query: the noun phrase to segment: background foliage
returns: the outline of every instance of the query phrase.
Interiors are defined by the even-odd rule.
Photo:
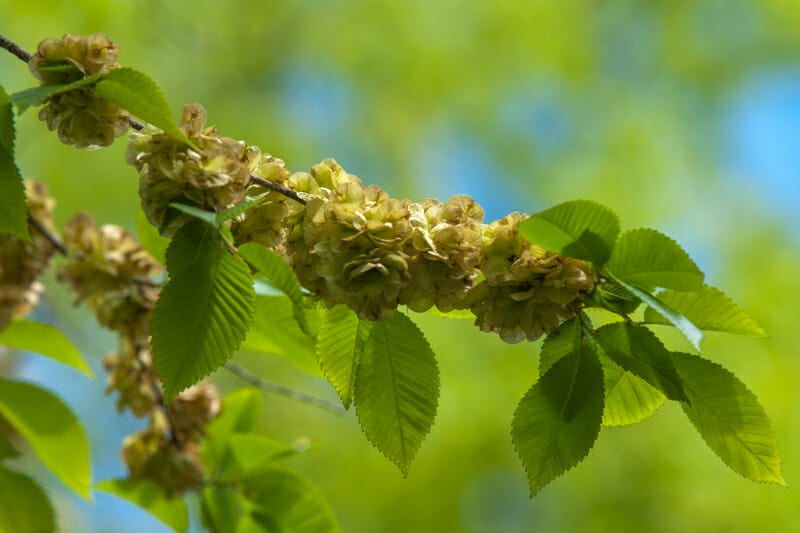
[[[629,227],[654,226],[682,242],[714,285],[722,287],[772,335],[768,340],[708,334],[703,351],[738,375],[761,400],[777,430],[789,489],[752,484],[724,468],[690,427],[677,405],[668,405],[638,427],[603,431],[590,459],[528,501],[526,478],[507,434],[512,411],[537,374],[537,345],[506,346],[463,321],[417,317],[439,359],[441,394],[436,426],[421,448],[407,480],[363,438],[351,412],[342,418],[268,395],[261,423],[266,433],[285,442],[307,436],[319,449],[292,459],[292,465],[317,482],[331,502],[344,531],[525,531],[529,530],[790,531],[800,518],[796,484],[800,476],[800,423],[796,414],[800,365],[796,360],[800,254],[800,186],[796,174],[800,84],[800,5],[786,0],[491,2],[247,2],[43,2],[35,4],[0,0],[2,32],[31,50],[42,36],[103,31],[121,46],[121,62],[147,72],[160,84],[175,110],[188,101],[201,102],[224,134],[255,142],[299,170],[331,155],[367,183],[378,183],[397,198],[472,194],[485,206],[489,220],[516,209],[531,212],[574,198],[591,198],[613,207]],[[26,175],[45,181],[59,202],[55,216],[61,223],[79,209],[89,209],[99,221],[133,226],[137,201],[135,171],[123,164],[124,142],[89,154],[66,147],[28,112],[18,123],[18,161]],[[123,474],[117,451],[120,439],[138,426],[134,420],[113,414],[113,401],[102,398],[102,386],[39,360],[22,359],[18,372],[60,391],[90,430],[96,480]],[[96,373],[114,338],[94,329],[83,310],[73,310],[66,294],[54,287],[40,315],[74,332]],[[120,523],[110,516],[124,505],[98,492],[94,508],[66,496],[57,506],[63,530],[102,531]],[[286,360],[242,353],[241,360],[263,374],[335,400],[337,394],[324,381],[301,374]],[[0,65],[9,92],[29,86],[31,77],[17,60],[4,53]],[[125,530],[158,530],[153,520],[127,507]],[[223,373],[217,382],[230,389],[241,384]]]

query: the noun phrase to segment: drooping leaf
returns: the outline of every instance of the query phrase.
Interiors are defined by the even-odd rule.
[[[572,353],[581,346],[580,320],[576,318],[574,318],[561,324],[557,330],[547,336],[542,345],[540,353],[539,364],[539,376],[544,375],[556,362]]]
[[[315,356],[315,343],[310,337],[301,331],[295,316],[295,311],[292,303],[286,296],[267,296],[259,294],[255,300],[255,309],[253,322],[241,347],[243,350],[280,356],[286,359],[298,368],[313,375],[321,375]],[[308,316],[313,315],[317,311],[309,311]]]
[[[224,364],[238,349],[246,334],[253,316],[255,296],[251,276],[245,263],[232,255],[223,245],[215,231],[199,222],[188,222],[175,234],[167,253],[167,263],[170,279],[162,291],[152,316],[151,327],[153,357],[164,387],[165,399],[169,401],[182,391]]]
[[[681,353],[672,353],[672,359],[684,383],[684,387],[691,403],[682,403],[683,410],[709,447],[734,471],[750,480],[785,484],[781,472],[776,438],[766,414],[755,395],[730,372],[717,364],[699,357]]]
[[[169,207],[189,215],[208,224],[215,229],[220,228],[216,218],[216,213],[209,211],[190,205],[183,204],[179,202],[169,202]]]
[[[33,352],[44,356],[76,369],[90,377],[95,376],[77,349],[68,337],[54,326],[27,320],[15,320],[10,322],[4,330],[0,331],[0,344],[15,349]]]
[[[257,269],[257,276],[262,276],[269,280],[273,285],[287,295],[294,305],[294,315],[302,331],[313,338],[314,336],[310,329],[305,311],[305,298],[298,280],[289,264],[280,256],[271,250],[257,243],[248,243],[239,247],[239,253],[248,263]]]
[[[178,127],[175,122],[167,101],[158,85],[147,75],[132,68],[122,67],[111,71],[97,83],[95,90],[99,95],[123,108],[132,114],[157,127],[176,139],[198,149]]]
[[[111,494],[129,502],[145,510],[178,533],[183,533],[189,530],[189,517],[188,508],[185,501],[180,498],[166,498],[163,489],[151,482],[146,480],[118,479],[108,479],[95,484],[95,489]]]
[[[605,388],[605,407],[603,415],[603,426],[616,427],[639,423],[653,415],[665,402],[665,396],[656,389],[634,374],[623,369],[611,360],[603,357],[601,361],[603,368]]]
[[[389,320],[373,324],[358,365],[355,387],[355,401],[357,417],[364,432],[370,442],[399,467],[405,477],[408,473],[408,469],[424,438],[430,430],[437,410],[439,390],[438,367],[432,350],[422,333],[412,321],[400,312],[396,312]]]
[[[232,433],[228,439],[228,444],[233,457],[244,472],[256,470],[279,459],[294,455],[298,452],[294,448],[263,435],[252,433]]]
[[[136,210],[135,221],[135,225],[137,237],[142,247],[162,265],[166,264],[166,252],[169,245],[169,239],[160,235],[157,228],[150,223],[141,207]]]
[[[246,478],[243,484],[243,495],[257,507],[253,513],[260,523],[267,523],[275,527],[274,531],[285,531],[295,533],[326,533],[339,531],[334,515],[328,503],[318,488],[305,478],[292,471],[275,467],[259,471],[257,475]]]
[[[228,488],[209,487],[204,489],[202,495],[201,511],[206,525],[211,526],[208,529],[217,533],[236,533],[238,530],[238,526],[243,514],[243,499],[235,490]]]
[[[683,292],[666,290],[658,294],[658,299],[673,310],[683,315],[700,329],[760,337],[766,335],[765,331],[757,324],[739,307],[719,289],[707,285],[695,292]],[[670,324],[668,320],[662,316],[652,306],[645,309],[644,320],[649,323]]]
[[[656,296],[614,277],[609,273],[608,275],[618,283],[637,297],[643,302],[657,311],[672,325],[681,332],[688,341],[699,351],[701,342],[704,336],[701,330],[688,319],[665,304]]]
[[[40,533],[56,531],[56,526],[52,506],[48,497],[38,484],[29,477],[7,469],[0,466],[0,522],[0,531],[18,533]]]
[[[586,457],[593,446],[600,430],[603,411],[603,374],[597,355],[585,345],[554,363],[526,393],[515,410],[512,425],[512,440],[527,472],[532,497],[546,485],[576,465]]]
[[[599,268],[610,256],[620,229],[620,224],[617,215],[607,207],[594,201],[578,200],[563,203],[531,216],[519,225],[519,233],[531,242],[551,251],[562,253],[568,256],[591,261]]]
[[[361,321],[356,314],[345,305],[337,305],[327,311],[321,324],[317,340],[316,350],[318,362],[325,376],[337,392],[345,408],[349,408],[353,401],[358,365],[366,344],[372,324],[367,321]]]
[[[0,413],[16,431],[26,439],[42,463],[70,489],[87,500],[90,496],[90,486],[91,472],[88,439],[79,421],[68,407],[57,397],[51,393],[32,384],[4,379],[0,379]]]
[[[654,287],[660,287],[684,291],[693,291],[701,288],[704,275],[686,252],[671,238],[653,229],[642,228],[625,232],[619,238],[606,268],[610,272],[616,277],[628,283],[648,290]]]
[[[687,399],[678,374],[673,365],[669,352],[651,331],[644,327],[624,322],[617,322],[600,327],[595,334],[595,338],[609,358],[622,368],[641,378],[673,400],[683,401]]]
[[[9,98],[0,85],[0,233],[10,233],[25,239],[29,239],[28,228],[26,199],[24,185],[15,161],[15,131],[14,118]]]
[[[53,84],[37,86],[15,93],[10,96],[11,103],[17,107],[17,111],[20,115],[32,106],[37,105],[45,99],[60,93],[76,89],[93,84],[107,74],[105,73],[97,73],[80,79],[67,84]]]

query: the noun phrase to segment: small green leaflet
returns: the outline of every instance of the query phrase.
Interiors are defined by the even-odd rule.
[[[53,509],[49,498],[38,484],[29,477],[4,468],[0,467],[0,511],[0,531],[18,533],[39,533],[56,531],[56,527]]]
[[[169,401],[182,391],[221,366],[239,349],[253,318],[255,294],[252,279],[246,264],[228,251],[215,231],[199,222],[192,221],[186,224],[176,233],[167,252],[167,263],[170,279],[162,291],[152,316],[151,327],[153,357],[164,387],[165,400]]]
[[[180,498],[166,498],[163,489],[148,480],[134,480],[121,478],[104,480],[95,484],[96,489],[113,495],[129,502],[145,510],[178,533],[185,533],[189,527],[189,517],[188,508],[185,501]]]
[[[333,512],[319,489],[305,478],[292,471],[280,468],[267,468],[244,480],[243,491],[245,498],[256,506],[251,513],[252,518],[268,531],[283,531],[295,533],[333,533],[339,531]]]
[[[681,332],[698,351],[700,351],[700,343],[703,339],[703,335],[702,331],[683,315],[677,312],[661,301],[658,297],[616,278],[612,274],[606,273],[614,280],[636,296],[643,302],[657,311],[672,325]]]
[[[608,358],[601,358],[603,368],[605,387],[605,408],[603,416],[603,425],[609,427],[617,427],[639,423],[653,415],[665,402],[665,396],[656,389],[634,374],[625,370]]]
[[[519,233],[529,241],[546,249],[569,256],[590,261],[598,268],[604,264],[611,254],[620,229],[619,219],[611,209],[596,202],[585,200],[577,200],[563,203],[531,216],[519,225]]]
[[[131,68],[123,67],[110,70],[97,84],[95,90],[102,97],[114,103],[145,121],[159,128],[172,137],[185,143],[199,151],[198,147],[190,140],[176,124],[166,99],[158,85],[148,75]]]
[[[47,391],[29,383],[0,379],[0,415],[26,439],[42,463],[70,489],[85,499],[90,499],[90,486],[91,472],[88,439],[79,421],[71,411],[58,397]]]
[[[512,441],[527,471],[532,497],[550,482],[575,466],[586,457],[596,441],[601,425],[604,401],[603,378],[601,366],[597,356],[591,349],[584,345],[554,363],[526,393],[515,410],[512,425]]]
[[[669,353],[657,337],[647,328],[624,322],[617,322],[599,328],[594,336],[606,355],[619,366],[641,378],[673,400],[685,401],[687,397],[682,387],[680,378],[672,363]]]
[[[257,243],[248,243],[239,247],[239,253],[249,264],[256,268],[258,272],[257,276],[262,276],[269,280],[274,286],[282,291],[292,301],[294,309],[294,315],[302,331],[311,338],[315,337],[310,329],[305,312],[305,298],[298,280],[289,264],[280,256],[271,250]]]
[[[9,98],[0,85],[0,233],[10,233],[26,240],[29,239],[25,188],[19,171],[15,161],[15,129],[14,118]]]
[[[87,86],[96,82],[106,75],[106,73],[97,73],[67,84],[56,84],[42,85],[14,93],[10,97],[11,102],[17,107],[17,111],[20,115],[32,106],[40,104],[45,99],[57,94]]]
[[[146,215],[141,207],[138,206],[135,217],[135,224],[136,234],[141,245],[148,253],[162,265],[166,264],[166,251],[169,245],[169,239],[160,235],[157,228],[152,225],[147,219]]]
[[[766,336],[765,331],[757,324],[739,307],[719,289],[706,285],[696,292],[682,292],[666,290],[658,294],[658,299],[673,310],[680,313],[702,330],[718,331],[742,335],[761,337]],[[643,318],[645,322],[657,324],[667,324],[671,323],[651,307],[647,307]]]
[[[750,480],[785,485],[781,472],[776,438],[766,414],[755,395],[730,372],[717,364],[699,357],[681,353],[671,353],[672,359],[682,379],[692,405],[682,403],[683,410],[709,447],[734,471]]]
[[[437,411],[439,391],[439,372],[433,351],[422,333],[412,321],[400,312],[396,312],[389,320],[373,323],[358,365],[355,387],[355,401],[357,417],[368,440],[388,458],[398,466],[403,475],[407,476],[409,467],[423,440],[430,430]]]
[[[78,350],[66,335],[53,326],[28,320],[16,320],[10,322],[4,330],[0,331],[0,344],[14,349],[32,352],[45,356],[78,370],[90,377],[95,377]]]
[[[345,408],[349,409],[353,401],[358,365],[366,344],[373,323],[360,320],[356,314],[345,305],[338,305],[326,311],[318,334],[316,350],[319,365],[325,376],[337,392]]]
[[[704,276],[691,258],[674,240],[655,230],[643,228],[625,232],[619,238],[606,268],[615,277],[638,287],[649,290],[655,287],[660,287],[684,291],[693,291],[701,288]]]

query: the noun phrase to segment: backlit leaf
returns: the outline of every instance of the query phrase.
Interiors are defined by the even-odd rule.
[[[634,374],[623,369],[609,359],[603,357],[601,361],[603,368],[605,387],[605,407],[603,415],[603,425],[611,427],[623,426],[638,423],[652,416],[665,402],[665,396],[656,389]]]
[[[166,252],[170,242],[168,238],[164,237],[159,234],[158,229],[149,222],[142,208],[138,207],[135,217],[135,225],[137,238],[141,246],[154,258],[162,265],[166,265]]]
[[[574,352],[581,345],[580,322],[578,318],[574,318],[561,324],[557,330],[546,337],[541,348],[539,364],[539,372],[540,376],[545,374],[556,362]]]
[[[433,351],[422,333],[412,321],[400,312],[395,312],[391,319],[373,324],[358,365],[355,388],[355,401],[357,417],[366,436],[382,453],[399,467],[404,476],[408,474],[408,469],[424,438],[430,430],[437,410],[439,390],[439,372]]]
[[[39,354],[76,369],[91,377],[95,376],[78,350],[67,336],[54,326],[27,320],[15,320],[10,322],[4,330],[0,331],[0,344],[14,349],[27,351]]]
[[[353,401],[358,365],[371,329],[372,323],[360,320],[356,314],[345,305],[338,305],[326,311],[318,335],[316,349],[319,364],[325,376],[338,393],[345,408],[349,408]]]
[[[40,486],[29,477],[7,469],[0,466],[0,522],[0,531],[18,533],[40,533],[56,531],[54,513],[49,499]]]
[[[95,484],[95,489],[111,494],[129,502],[145,510],[178,533],[188,532],[189,524],[189,517],[188,508],[185,501],[180,498],[167,498],[162,488],[152,482],[145,480],[119,479],[108,479]]]
[[[53,84],[37,86],[12,94],[10,97],[11,102],[17,107],[18,114],[21,114],[30,107],[39,104],[45,99],[60,93],[91,85],[107,74],[105,73],[97,73],[80,79],[68,84]]]

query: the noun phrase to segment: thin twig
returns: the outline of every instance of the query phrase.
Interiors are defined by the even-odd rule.
[[[225,368],[246,382],[259,388],[266,391],[281,395],[299,402],[314,406],[339,415],[344,414],[345,410],[339,405],[329,401],[300,392],[286,386],[265,380],[253,374],[243,367],[229,360],[225,365]]]
[[[139,131],[143,130],[145,126],[144,124],[140,122],[133,118],[130,118],[129,121],[130,126],[135,129]]]
[[[18,45],[14,42],[8,39],[2,35],[0,35],[0,47],[6,50],[15,56],[19,59],[27,63],[31,59],[32,55],[27,51]]]
[[[28,219],[29,224],[32,226],[42,235],[63,255],[67,256],[67,249],[63,242],[58,237],[53,234],[38,220],[29,214]]]
[[[295,191],[260,177],[253,175],[250,176],[252,182],[258,185],[279,193],[304,205],[306,204],[306,200],[299,196]]]

